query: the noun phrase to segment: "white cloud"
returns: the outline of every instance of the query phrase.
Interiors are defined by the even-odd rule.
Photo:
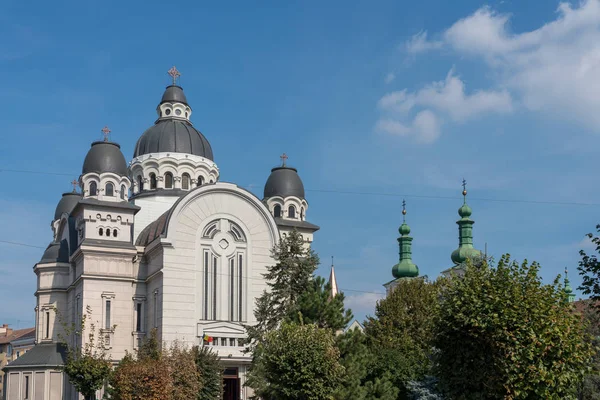
[[[464,82],[450,70],[444,81],[434,82],[415,92],[404,90],[388,93],[379,100],[378,106],[385,115],[376,123],[376,130],[402,136],[414,135],[420,143],[432,143],[440,136],[442,122],[448,118],[457,122],[463,122],[480,116],[487,113],[510,113],[513,109],[511,96],[507,90],[479,90],[472,93],[467,93]]]
[[[497,77],[495,83],[509,96],[519,99],[526,109],[546,113],[554,117],[573,121],[594,130],[600,130],[600,62],[600,0],[586,0],[574,6],[568,3],[560,3],[555,19],[533,30],[515,34],[510,28],[510,15],[498,13],[487,7],[481,8],[471,15],[457,21],[441,35],[444,47],[452,49],[459,55],[466,55],[483,60],[493,73],[488,75]],[[420,49],[433,49],[441,47],[440,42],[427,40],[427,35],[422,32],[411,39],[412,47],[406,50],[413,55]],[[482,95],[473,97],[473,103],[481,104],[486,101],[495,102],[497,98]]]
[[[384,80],[385,83],[388,84],[394,81],[396,77],[394,73],[392,72],[391,72],[387,74]]]
[[[441,48],[444,42],[438,41],[427,41],[427,31],[421,31],[413,36],[405,44],[407,53],[414,54],[422,53],[427,51]]]
[[[384,293],[368,292],[358,294],[354,295],[346,295],[345,300],[345,307],[350,308],[354,314],[364,314],[371,315],[374,313],[376,302],[386,297]]]

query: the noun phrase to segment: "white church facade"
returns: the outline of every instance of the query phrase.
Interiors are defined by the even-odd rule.
[[[235,184],[222,182],[209,140],[191,123],[192,109],[181,87],[176,84],[178,72],[172,68],[173,84],[167,87],[157,108],[158,119],[138,139],[131,162],[127,163],[119,145],[109,140],[107,127],[104,141],[93,142],[84,160],[77,190],[62,195],[51,223],[54,238],[33,270],[37,276],[36,347],[6,367],[5,391],[7,400],[28,399],[38,400],[77,399],[78,395],[57,367],[64,361],[64,351],[59,344],[62,330],[59,317],[68,322],[79,321],[89,308],[106,341],[112,359],[117,361],[130,352],[155,328],[161,342],[181,341],[188,345],[210,345],[221,357],[225,371],[225,391],[228,399],[246,399],[252,394],[244,385],[250,355],[243,352],[244,325],[253,323],[255,299],[267,288],[263,275],[272,263],[271,250],[282,235],[296,228],[310,245],[319,227],[307,221],[308,202],[297,170],[286,165],[284,154],[282,165],[273,169],[266,182],[262,199]],[[85,335],[70,339],[81,345]],[[204,341],[205,334],[213,339],[210,343]]]

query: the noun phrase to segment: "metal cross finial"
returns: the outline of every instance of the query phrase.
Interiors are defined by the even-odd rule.
[[[466,186],[467,183],[465,179],[463,177],[462,184],[463,188],[463,192],[462,193],[465,199],[464,199],[466,203],[466,197],[467,193]]]
[[[101,131],[103,133],[104,137],[104,141],[106,142],[108,141],[108,137],[111,131],[106,125]]]
[[[73,193],[76,193],[76,189],[78,185],[77,179],[76,181],[74,178],[74,180],[70,182],[73,186]]]
[[[406,202],[403,198],[402,204],[403,210],[402,209],[403,218],[405,221],[405,216],[407,212],[406,211]]]
[[[565,277],[569,276],[568,275],[568,269],[569,268],[565,267]]]
[[[285,154],[287,153],[283,153],[280,157],[282,161],[282,166],[285,166],[286,164],[286,162],[288,158],[289,157]]]
[[[334,256],[331,256],[331,261],[332,259],[331,264],[332,268],[334,265]]]
[[[174,86],[176,84],[176,80],[182,75],[180,73],[174,65],[170,70],[169,68],[168,74],[172,77]]]

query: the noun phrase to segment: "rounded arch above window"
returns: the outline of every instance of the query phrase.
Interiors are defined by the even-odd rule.
[[[127,190],[125,185],[121,185],[120,198],[121,200],[125,200],[125,198]]]
[[[140,192],[144,190],[143,183],[143,179],[141,175],[138,175],[137,180],[138,185],[138,189]]]
[[[114,187],[113,183],[108,182],[105,186],[105,196],[114,196]]]
[[[92,196],[96,196],[97,194],[97,183],[94,181],[92,181],[89,186],[89,195]]]
[[[288,218],[296,218],[296,208],[292,205],[291,204],[288,208]]]
[[[157,181],[156,174],[152,173],[150,175],[150,189],[156,189],[157,187]]]
[[[169,172],[167,172],[164,177],[165,181],[165,188],[170,189],[174,188],[173,187],[173,174]]]
[[[185,190],[189,190],[190,188],[190,184],[191,178],[190,180],[190,175],[186,173],[185,172],[182,176],[182,189]]]
[[[275,219],[276,218],[280,218],[282,213],[282,210],[281,205],[277,204],[274,207],[273,211]]]
[[[203,185],[204,183],[204,178],[203,176],[199,176],[197,180],[197,185],[198,187]]]

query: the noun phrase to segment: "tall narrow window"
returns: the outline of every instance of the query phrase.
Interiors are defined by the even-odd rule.
[[[170,172],[166,172],[165,175],[164,180],[165,178],[165,188],[171,189],[173,186],[173,176]]]
[[[153,173],[151,173],[150,176],[150,189],[156,189],[157,187],[157,179],[155,174]]]
[[[302,220],[303,222],[304,218],[304,209],[302,206],[300,213],[300,220]]]
[[[213,256],[213,300],[212,319],[215,320],[217,319],[217,257]]]
[[[190,186],[190,175],[186,173],[185,172],[182,176],[182,189],[187,190],[189,190]]]
[[[138,188],[139,192],[143,191],[144,190],[143,183],[143,179],[141,175],[138,175],[137,179],[138,183]]]
[[[234,257],[230,259],[230,272],[229,270],[230,278],[230,321],[234,321],[235,319],[235,263],[235,257]]]
[[[238,315],[238,321],[243,321],[243,296],[242,298],[243,290],[243,256],[240,254],[238,257],[238,308],[239,306]]]
[[[278,203],[274,208],[274,217],[278,218],[281,217],[281,207]]]
[[[25,400],[29,400],[30,399],[29,395],[30,387],[30,377],[31,376],[27,375],[25,377],[25,386],[24,391],[25,393],[24,398]]]
[[[201,176],[199,176],[197,180],[197,185],[198,187],[203,185],[204,183],[204,178]]]
[[[126,199],[125,198],[126,193],[126,189],[125,185],[121,185],[120,198],[122,200]]]
[[[50,335],[49,336],[50,328],[50,312],[46,312],[46,322],[45,326],[46,330],[45,328],[45,338],[48,339]]]
[[[96,196],[97,194],[97,183],[93,181],[93,182],[90,183],[89,190],[89,195],[92,196]]]
[[[294,206],[289,206],[288,211],[288,217],[291,218],[296,218],[296,211]]]
[[[105,329],[111,329],[111,302],[110,300],[106,300],[105,305]]]
[[[153,323],[153,327],[156,328],[158,327],[158,322],[157,324],[158,318],[158,313],[157,302],[158,290],[155,290],[154,292],[153,316],[154,320]]]
[[[143,303],[140,302],[136,303],[136,330],[137,332],[141,332],[142,330],[142,304]]]
[[[110,182],[106,184],[105,189],[105,195],[108,196],[114,196],[114,185]]]
[[[208,321],[209,301],[209,271],[208,252],[204,252],[204,319]]]

